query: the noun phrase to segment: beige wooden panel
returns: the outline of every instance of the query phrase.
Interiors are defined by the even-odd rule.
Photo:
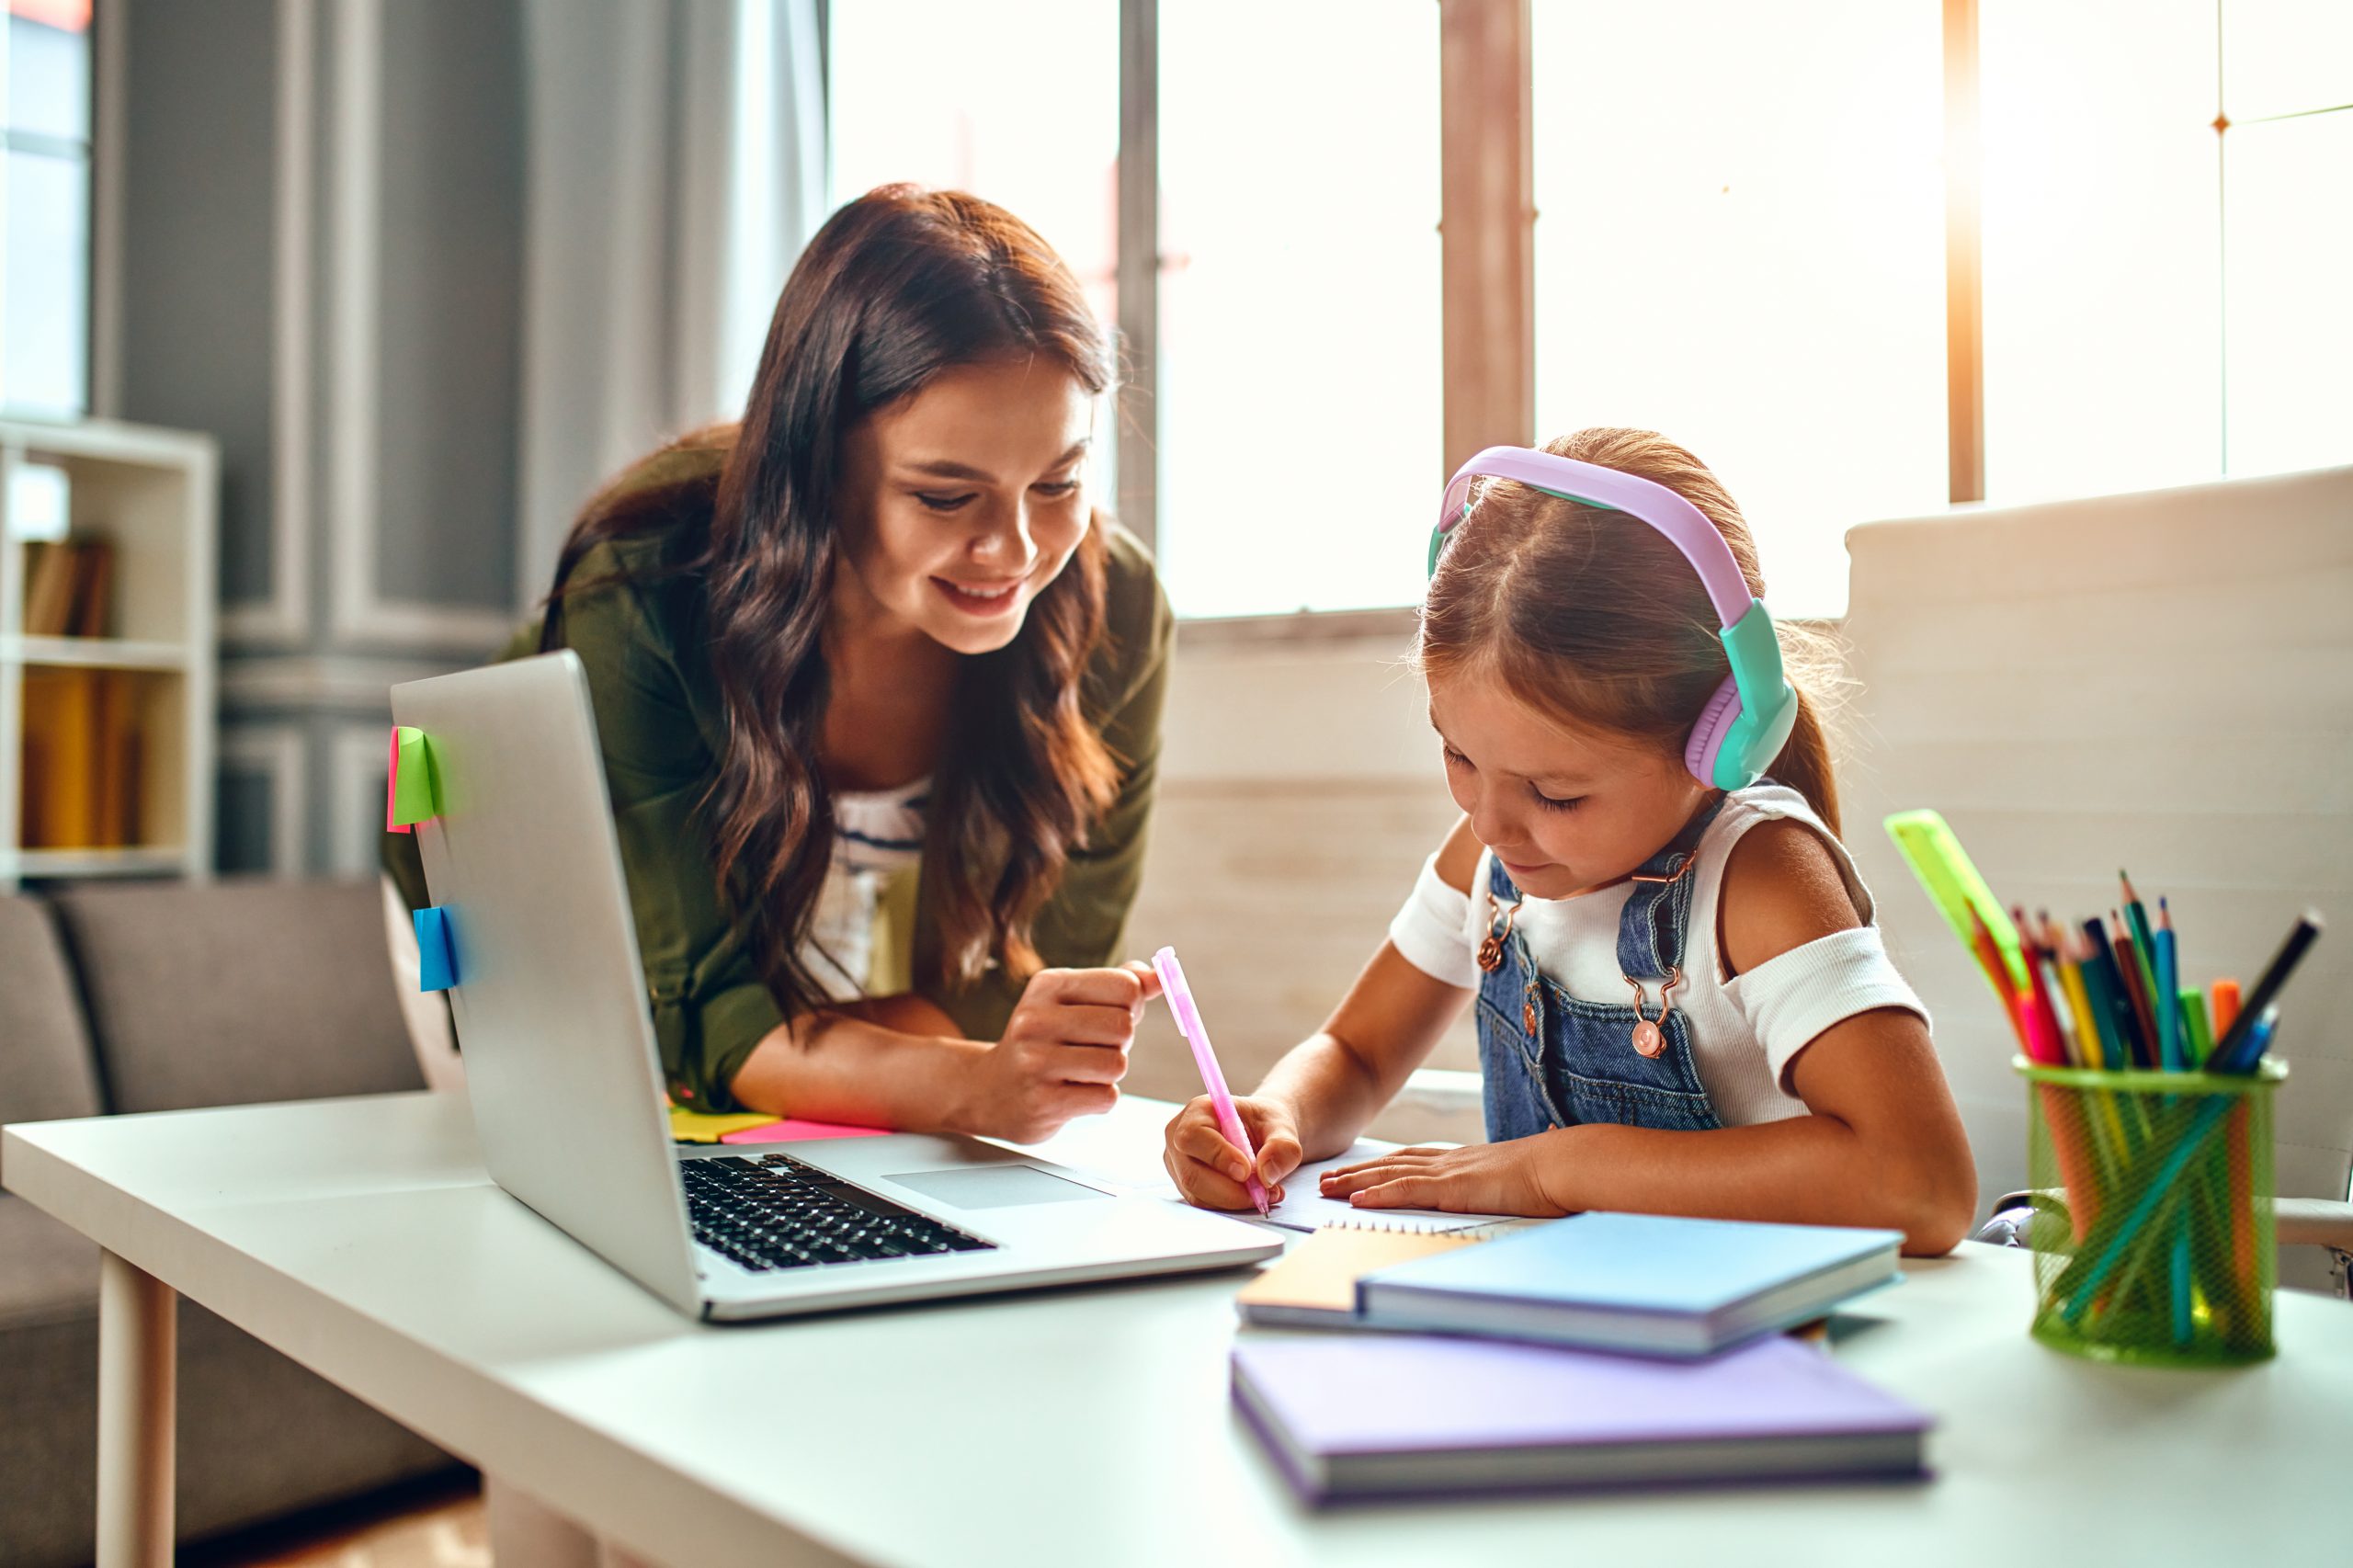
[[[2279,1100],[2279,1176],[2283,1194],[2344,1197],[2353,1131],[2353,468],[1872,525],[1849,533],[1853,590],[1846,634],[1859,683],[1845,724],[1847,838],[1881,898],[1892,949],[1936,1012],[1938,1046],[1970,1125],[1986,1197],[2023,1183],[2023,1098],[2007,1067],[2013,1042],[1983,985],[1888,843],[1879,823],[1888,812],[1923,805],[1943,811],[2002,897],[2078,915],[2109,910],[2121,864],[2147,896],[2172,895],[2188,978],[2254,977],[2299,910],[2315,904],[2335,919],[2284,1006],[2279,1051],[2293,1074]]]
[[[1178,950],[1233,1088],[1245,1093],[1281,1053],[1317,1028],[1384,937],[1389,921],[1457,815],[1434,767],[1424,781],[1286,778],[1247,781],[1172,779],[1164,787],[1154,821],[1142,890],[1129,924],[1129,948],[1140,957],[1166,943]],[[1129,1088],[1180,1100],[1200,1092],[1189,1053],[1162,1008],[1154,1007],[1141,1029]],[[1428,1064],[1468,1069],[1476,1066],[1475,1038],[1466,1016]]]

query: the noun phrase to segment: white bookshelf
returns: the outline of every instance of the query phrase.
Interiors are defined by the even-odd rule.
[[[73,424],[0,422],[0,890],[32,880],[114,876],[209,876],[212,861],[214,753],[217,449],[209,437],[105,421]],[[44,670],[120,671],[137,739],[139,785],[131,843],[111,846],[26,846],[26,677]],[[91,637],[26,635],[27,540],[11,509],[18,470],[29,461],[63,468],[71,485],[70,538],[103,540],[113,547],[110,635]]]

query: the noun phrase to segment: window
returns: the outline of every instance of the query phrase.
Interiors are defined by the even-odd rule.
[[[1427,0],[1173,0],[1160,8],[1161,281],[1159,342],[1159,558],[1172,602],[1180,615],[1206,617],[1409,604],[1421,597],[1425,542],[1442,485],[1439,242],[1438,7]]]
[[[2353,218],[2337,194],[2353,187],[2353,17],[2337,0],[2097,0],[2056,6],[2028,0],[1981,0],[1987,492],[1992,500],[2111,492],[2353,460],[2353,394],[2341,372],[2353,352],[2353,304],[2340,282],[2353,247]]]
[[[0,407],[9,414],[60,417],[78,416],[87,404],[91,203],[91,65],[88,0],[10,0],[4,48],[6,165],[0,205],[5,213],[5,238],[0,238]]]
[[[1996,502],[2120,491],[2211,478],[2221,471],[2215,83],[2215,29],[2212,0],[2089,0],[2059,7],[2025,0],[1982,0],[1980,14],[1986,494]],[[2114,46],[2121,29],[2134,40],[2129,54]]]
[[[1119,7],[1103,0],[1025,0],[1017,28],[1002,10],[961,0],[836,0],[829,11],[827,102],[833,207],[889,182],[967,190],[998,203],[1034,227],[1070,266],[1108,331],[1116,326]],[[1114,494],[1112,412],[1108,403],[1098,417],[1089,482],[1098,498]]]
[[[2342,0],[1972,0],[1978,32],[1979,210],[1980,294],[1947,276],[1946,16],[1954,0],[1680,0],[1662,6],[1530,0],[1536,439],[1597,424],[1652,426],[1689,447],[1720,473],[1756,528],[1777,613],[1835,616],[1846,606],[1845,528],[1862,520],[1942,510],[1954,488],[1954,454],[1981,455],[1991,500],[2127,490],[2353,459],[2353,292],[2339,284],[2352,244],[2353,12]],[[1439,10],[1427,0],[1040,0],[1016,34],[956,4],[863,0],[834,8],[832,115],[837,195],[892,177],[978,188],[1034,222],[1085,277],[1107,321],[1114,319],[1120,17],[1157,10],[1160,217],[1156,500],[1161,568],[1178,612],[1193,618],[1411,604],[1421,593],[1421,546],[1442,478]],[[1947,294],[1976,307],[1983,339],[1954,369],[1982,389],[1983,414],[1947,406]]]
[[[1593,424],[1652,427],[1691,449],[1717,472],[1753,525],[1776,613],[1830,616],[1846,608],[1845,527],[1876,517],[1942,509],[1947,494],[1940,10],[1935,0],[1792,0],[1768,6],[1735,0],[1628,6],[1601,0],[1537,0],[1533,12],[1537,438],[1542,441]]]
[[[2353,8],[2339,0],[2223,0],[2222,108],[2230,124],[2222,142],[2223,454],[2228,472],[2248,473],[2353,462],[2353,309],[2345,280],[2353,265]]]

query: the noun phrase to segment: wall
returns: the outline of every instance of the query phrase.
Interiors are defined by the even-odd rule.
[[[1130,950],[1141,958],[1165,943],[1177,948],[1236,1092],[1249,1088],[1281,1052],[1317,1028],[1382,939],[1390,920],[1458,814],[1445,790],[1420,679],[1405,665],[1410,619],[1401,612],[1367,635],[1327,640],[1264,640],[1209,622],[1181,627],[1165,732],[1164,775],[1142,894],[1130,924]],[[1130,1087],[1181,1100],[1200,1091],[1189,1054],[1161,1008],[1152,1009],[1141,1032]],[[1432,1057],[1432,1067],[1473,1068],[1476,1039],[1465,1017]],[[1396,1136],[1476,1136],[1471,1124],[1386,1126]]]
[[[222,734],[218,839],[221,869],[294,874],[365,869],[375,861],[369,813],[381,795],[390,684],[476,663],[510,631],[521,595],[514,577],[525,137],[520,0],[208,0],[206,5],[116,4],[105,21],[121,29],[120,80],[101,85],[123,104],[120,393],[111,415],[216,434],[222,444]]]

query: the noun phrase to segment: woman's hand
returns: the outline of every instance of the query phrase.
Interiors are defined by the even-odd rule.
[[[1204,1208],[1231,1210],[1255,1210],[1245,1183],[1254,1167],[1219,1129],[1210,1097],[1205,1095],[1189,1101],[1167,1125],[1163,1162],[1187,1201]],[[1257,1156],[1255,1170],[1271,1203],[1282,1201],[1282,1182],[1302,1163],[1302,1148],[1290,1111],[1279,1100],[1255,1096],[1236,1098],[1234,1105]]]
[[[1157,979],[1147,964],[1131,963],[1120,969],[1043,970],[1029,980],[1000,1040],[969,1058],[955,1123],[961,1131],[1027,1144],[1044,1141],[1074,1116],[1108,1112],[1118,1100],[1117,1084],[1128,1068],[1130,1048],[1143,1005],[1158,993]]]
[[[1447,1149],[1415,1147],[1397,1150],[1365,1162],[1328,1172],[1322,1177],[1322,1196],[1368,1209],[1415,1208],[1461,1212],[1558,1217],[1568,1211],[1546,1196],[1540,1178],[1542,1161],[1563,1133],[1558,1131],[1531,1137]]]

